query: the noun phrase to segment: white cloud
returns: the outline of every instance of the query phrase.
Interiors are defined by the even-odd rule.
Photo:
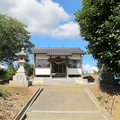
[[[93,73],[93,70],[98,71],[98,68],[96,67],[90,66],[88,63],[87,65],[83,65],[83,71],[86,72]]]
[[[28,29],[27,30],[31,32],[33,34],[38,34],[42,36],[48,36],[60,38],[65,37],[73,38],[78,37],[79,33],[78,26],[76,23],[70,22],[70,20],[71,16],[63,9],[64,8],[57,3],[56,3],[51,0],[42,0],[39,2],[36,0],[0,0],[0,13],[4,14],[8,14],[8,15],[18,19],[28,25]],[[62,25],[59,24],[62,22],[69,22]]]
[[[72,20],[71,22],[61,25],[56,29],[52,31],[52,35],[59,38],[65,37],[70,38],[74,38],[79,37],[79,27],[77,23],[73,23],[73,21]]]

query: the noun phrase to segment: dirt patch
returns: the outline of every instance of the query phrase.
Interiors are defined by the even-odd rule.
[[[100,86],[95,86],[89,87],[89,88],[97,99],[98,99],[101,105],[103,106],[113,119],[114,120],[119,120],[120,118],[120,87],[119,85],[113,86],[107,85],[109,86],[98,87]]]
[[[1,97],[0,98],[0,119],[3,120],[13,120],[17,115],[22,108],[28,100],[33,94],[37,88],[22,87],[14,86],[4,85],[0,85],[0,90],[5,91],[5,92],[7,95],[5,98]]]

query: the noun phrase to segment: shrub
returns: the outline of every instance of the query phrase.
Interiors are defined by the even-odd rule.
[[[99,102],[101,100],[103,96],[101,94],[97,94],[97,98]]]
[[[105,103],[108,103],[108,99],[106,97],[104,100]]]

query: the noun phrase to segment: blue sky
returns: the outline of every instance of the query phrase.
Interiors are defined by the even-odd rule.
[[[79,47],[86,52],[85,46],[88,44],[87,42],[83,40],[83,38],[78,34],[80,33],[78,23],[77,24],[74,20],[74,12],[78,11],[82,6],[81,1],[77,0],[37,0],[39,1],[33,0],[18,0],[20,1],[12,0],[0,0],[0,13],[4,14],[8,14],[8,15],[13,17],[14,19],[15,17],[19,20],[27,24],[28,26],[27,30],[31,32],[31,36],[30,40],[31,42],[36,44],[36,47],[63,47]],[[91,55],[84,55],[83,60],[83,65],[84,71],[90,71],[97,68],[94,66],[96,65],[96,61],[93,59]],[[32,58],[30,54],[30,62],[32,62]]]

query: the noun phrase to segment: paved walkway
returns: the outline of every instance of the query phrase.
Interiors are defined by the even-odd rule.
[[[34,103],[30,108],[27,113],[27,119],[25,120],[103,120],[99,111],[87,94],[84,89],[84,86],[44,86],[43,91]]]

